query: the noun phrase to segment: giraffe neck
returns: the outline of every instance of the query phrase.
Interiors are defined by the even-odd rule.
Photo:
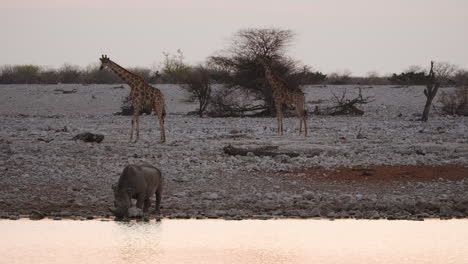
[[[265,71],[265,75],[268,81],[269,82],[272,89],[272,90],[276,90],[277,88],[276,81],[276,77],[273,73],[270,66],[268,65],[264,65]]]
[[[116,63],[110,60],[109,69],[116,74],[124,81],[128,84],[130,85],[137,81],[142,79],[137,75],[134,74],[122,67]]]

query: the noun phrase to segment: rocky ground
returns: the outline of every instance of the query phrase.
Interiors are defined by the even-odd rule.
[[[285,136],[276,136],[276,118],[199,118],[185,114],[196,109],[196,104],[186,102],[183,90],[174,85],[161,85],[168,104],[167,129],[167,143],[160,145],[158,123],[154,116],[141,116],[141,140],[137,143],[128,143],[131,118],[113,114],[119,111],[122,97],[130,92],[115,85],[82,86],[78,85],[2,85],[0,89],[0,216],[13,219],[30,215],[33,210],[57,218],[109,217],[107,208],[113,204],[111,185],[116,182],[122,169],[128,164],[145,162],[160,167],[166,180],[161,211],[164,217],[193,218],[221,218],[232,219],[285,217],[370,218],[406,219],[468,217],[468,118],[445,116],[438,111],[437,98],[428,123],[417,122],[417,114],[421,112],[424,102],[423,87],[394,88],[386,86],[364,87],[363,95],[374,96],[375,101],[361,107],[366,113],[360,117],[337,117],[312,115],[309,119],[309,137],[297,136],[299,122],[293,118],[285,119]],[[278,146],[278,151],[300,153],[298,157],[291,158],[285,155],[273,157],[243,156],[230,156],[223,153],[223,147],[229,144],[238,147]],[[338,93],[346,89],[350,95],[357,92],[356,87],[311,87],[304,87],[310,109],[330,103],[331,91]],[[82,132],[103,133],[104,139],[100,144],[71,140],[75,135]],[[75,89],[76,93],[62,93]]]

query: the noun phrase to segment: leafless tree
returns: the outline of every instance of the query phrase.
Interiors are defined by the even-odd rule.
[[[434,65],[433,70],[437,79],[437,80],[441,86],[445,86],[450,85],[455,74],[459,68],[455,65],[447,62],[435,62]]]
[[[258,61],[258,57],[267,57],[273,59],[274,63],[272,66],[275,72],[283,78],[288,84],[288,88],[297,89],[299,86],[297,75],[303,68],[298,66],[298,62],[285,56],[288,46],[294,41],[294,33],[290,30],[286,30],[274,28],[251,28],[238,31],[232,38],[230,47],[219,54],[209,58],[209,63],[216,65],[219,70],[229,77],[225,80],[226,88],[240,87],[256,99],[264,101],[270,115],[276,114],[271,88],[265,78],[263,66]]]
[[[272,28],[251,28],[241,30],[236,33],[233,40],[233,44],[230,49],[233,54],[248,58],[255,59],[259,56],[271,58],[275,59],[284,55],[287,47],[291,44],[294,39],[294,34],[291,30],[287,30]]]
[[[440,83],[434,71],[434,61],[431,61],[431,66],[428,77],[428,81],[426,87],[424,91],[424,95],[426,96],[426,101],[424,109],[421,120],[427,122],[429,113],[432,102],[437,92],[440,87]]]
[[[210,101],[211,97],[211,83],[210,74],[210,70],[200,65],[193,68],[187,73],[183,86],[191,95],[192,97],[196,99],[199,103],[198,116],[202,117]]]
[[[426,87],[424,91],[424,95],[426,96],[426,101],[425,105],[421,119],[422,121],[427,122],[432,102],[442,84],[448,84],[451,78],[458,68],[454,65],[449,63],[443,62],[437,62],[431,61],[431,65],[429,73]]]

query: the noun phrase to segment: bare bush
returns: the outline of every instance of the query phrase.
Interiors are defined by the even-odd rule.
[[[454,85],[454,83],[453,79],[456,72],[458,71],[459,67],[453,64],[446,62],[436,62],[435,61],[433,70],[437,79],[437,80],[441,86],[441,87]]]
[[[65,64],[58,70],[59,82],[64,83],[82,83],[83,80],[82,77],[83,76],[79,67],[74,65],[66,64]]]
[[[182,87],[190,93],[191,97],[199,102],[199,108],[197,112],[200,117],[202,117],[210,101],[212,88],[211,87],[210,71],[205,67],[200,65],[192,69],[188,72]]]
[[[442,105],[442,110],[446,113],[452,115],[459,115],[468,116],[468,86],[466,85],[464,86],[459,86],[452,91],[451,92],[443,91],[439,100]]]
[[[466,70],[461,69],[457,71],[456,72],[453,77],[453,81],[455,86],[458,87],[462,87],[468,85],[468,71]]]
[[[130,96],[127,96],[122,99],[121,111],[115,114],[127,116],[133,115],[134,111],[134,109],[131,98]],[[142,104],[140,108],[140,115],[142,114],[146,114],[148,115],[152,113],[152,108],[150,107],[146,107],[146,106]]]
[[[40,73],[39,74],[39,79],[40,79],[39,83],[50,84],[57,84],[59,81],[59,75],[57,71],[53,69],[41,69]]]
[[[378,72],[374,71],[371,71],[366,74],[366,77],[365,77],[358,81],[358,84],[365,85],[386,85],[390,84],[389,79],[388,81],[388,76],[380,76]]]
[[[262,104],[258,104],[254,105],[247,103],[246,97],[244,92],[238,87],[231,87],[217,90],[213,95],[210,102],[208,109],[208,116],[213,117],[238,117],[255,116],[259,116],[268,114],[268,107]]]
[[[361,87],[359,91],[357,96],[353,98],[348,98],[346,88],[342,93],[340,97],[332,91],[332,101],[334,105],[321,110],[316,107],[315,112],[316,114],[325,115],[363,115],[364,111],[356,107],[356,105],[360,105],[369,103],[373,101],[373,97],[369,96],[363,96]]]
[[[109,71],[105,71],[99,70],[99,65],[97,64],[93,64],[88,66],[87,67],[83,72],[82,70],[83,78],[82,76],[83,83],[89,84],[93,83],[94,84],[113,84],[122,83],[122,80],[115,74]]]
[[[134,74],[135,74],[141,77],[147,82],[149,83],[152,78],[152,71],[148,68],[138,67],[135,67],[127,69]]]
[[[334,72],[328,75],[327,82],[328,84],[339,85],[347,84],[350,82],[351,78],[351,72],[348,70],[342,70],[344,71],[340,71]]]

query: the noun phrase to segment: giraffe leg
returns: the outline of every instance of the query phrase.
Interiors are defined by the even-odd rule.
[[[133,140],[134,123],[135,122],[134,117],[132,117],[131,124],[130,141],[129,139],[130,144]]]
[[[166,141],[165,135],[164,118],[162,113],[160,112],[158,112],[158,116],[160,127],[160,142],[163,143]]]
[[[136,143],[138,141],[139,137],[139,119],[140,107],[140,103],[136,103],[138,104],[134,104],[134,108],[132,124],[132,129],[130,141],[131,141],[132,143],[133,137],[133,131],[136,130],[136,138],[134,142],[133,140],[133,143]]]
[[[307,116],[304,112],[303,120],[304,124],[304,136],[307,137],[308,133],[307,124],[306,120],[307,122]]]
[[[300,136],[302,132],[302,125],[304,121],[304,111],[302,106],[300,105],[296,105],[296,111],[298,118],[300,122],[299,133]],[[307,133],[306,129],[305,131],[305,135]]]
[[[139,133],[140,135],[139,130],[139,115],[138,113],[136,120],[136,135],[135,144],[139,139]]]
[[[283,135],[283,121],[282,106],[281,104],[277,104],[276,107],[277,112],[278,126],[278,134]]]
[[[299,135],[303,134],[302,133],[302,127],[303,121],[300,117],[299,119],[300,123],[299,131]]]

